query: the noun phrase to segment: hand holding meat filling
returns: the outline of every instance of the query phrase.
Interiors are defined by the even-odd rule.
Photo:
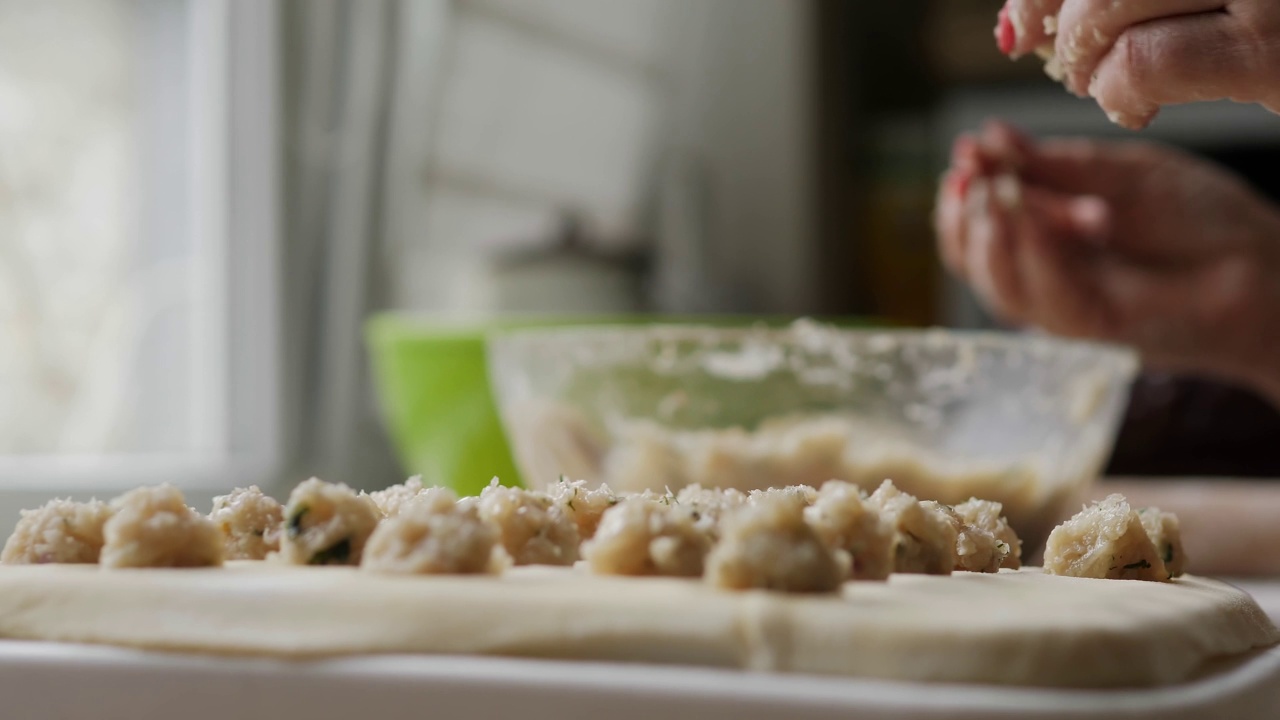
[[[994,313],[1012,324],[1035,326],[1060,335],[1122,342],[1139,348],[1148,363],[1164,370],[1194,372],[1253,387],[1280,403],[1280,318],[1280,211],[1222,168],[1174,150],[1146,143],[1106,143],[1089,140],[1032,140],[1006,125],[992,122],[980,135],[959,138],[938,200],[937,225],[941,254],[951,271],[969,283]]]
[[[1002,51],[1015,56],[1052,46],[1064,83],[1075,94],[1094,98],[1116,124],[1140,130],[1152,121],[1162,106],[1190,102],[1225,99],[1259,104],[1280,113],[1280,77],[1274,70],[1280,66],[1280,4],[1272,0],[1009,0],[1000,15],[995,35]]]

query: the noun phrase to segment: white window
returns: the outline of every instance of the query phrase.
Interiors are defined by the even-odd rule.
[[[169,482],[194,490],[218,490],[271,478],[280,458],[277,305],[276,154],[276,20],[274,3],[227,0],[0,0],[0,490],[108,495],[142,483]]]

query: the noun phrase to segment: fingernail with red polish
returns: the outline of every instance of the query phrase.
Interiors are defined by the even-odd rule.
[[[1000,51],[1006,55],[1010,55],[1016,47],[1017,37],[1016,29],[1009,15],[1007,5],[1000,10],[998,17],[998,23],[995,29],[995,35]]]

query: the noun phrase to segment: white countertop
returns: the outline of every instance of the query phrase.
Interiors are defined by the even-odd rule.
[[[1280,647],[1263,653],[1244,666],[1215,678],[1173,688],[1124,691],[1061,691],[925,685],[864,680],[760,674],[726,670],[494,658],[384,656],[309,662],[290,662],[172,655],[78,645],[0,641],[0,690],[6,719],[93,718],[97,720],[234,720],[300,718],[473,720],[512,717],[528,720],[607,717],[613,720],[726,718],[808,720],[1024,719],[1113,718],[1176,720],[1204,717],[1269,718],[1280,712]]]

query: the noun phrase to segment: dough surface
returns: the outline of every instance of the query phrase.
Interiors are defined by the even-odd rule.
[[[81,565],[0,565],[0,637],[98,643],[158,649],[295,658],[366,653],[459,653],[689,664],[923,681],[1063,687],[1117,687],[1171,684],[1190,678],[1210,660],[1276,643],[1277,631],[1251,597],[1228,585],[1188,576],[1167,584],[1047,576],[1033,569],[986,574],[957,573],[951,576],[895,575],[887,583],[851,582],[839,596],[787,596],[760,592],[726,593],[693,579],[600,577],[579,568],[516,567],[503,576],[386,577],[343,566],[307,567],[248,561],[217,569],[103,569]]]

